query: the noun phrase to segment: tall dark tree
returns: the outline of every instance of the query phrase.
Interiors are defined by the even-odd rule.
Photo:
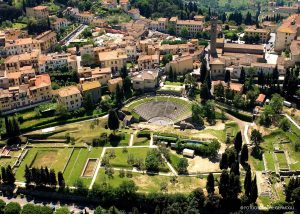
[[[65,187],[65,181],[63,175],[63,174],[60,170],[58,173],[58,184],[60,189],[64,189]]]
[[[207,61],[204,59],[206,58],[204,58],[201,63],[200,72],[200,82],[203,83],[207,75]]]
[[[248,147],[247,144],[244,144],[241,151],[240,160],[242,164],[243,164],[248,161],[249,155],[248,151]]]
[[[241,150],[243,141],[242,139],[242,135],[240,130],[236,135],[234,141],[234,147],[237,153],[237,157],[238,155]]]
[[[227,170],[223,170],[220,177],[219,186],[219,192],[223,198],[223,199],[227,199],[228,197],[229,181],[229,175]]]
[[[124,94],[126,98],[130,98],[132,95],[132,86],[131,79],[128,75],[124,80],[123,82]]]
[[[228,157],[226,152],[225,152],[223,153],[222,154],[222,155],[219,166],[221,170],[229,168],[228,167]]]
[[[122,87],[118,84],[117,83],[115,97],[117,105],[119,106],[123,106],[122,105],[124,98],[124,94],[123,87]]]
[[[32,176],[31,175],[31,171],[27,165],[25,167],[25,171],[24,175],[26,186],[27,186],[31,183],[32,179],[31,181]]]
[[[202,83],[201,86],[200,91],[200,95],[201,99],[205,101],[209,99],[210,99],[210,95],[211,95],[208,87],[206,83]]]
[[[241,69],[239,80],[239,82],[242,84],[244,84],[246,79],[246,76],[245,71],[243,66]]]
[[[225,83],[229,83],[231,80],[230,71],[228,70],[226,70],[224,80]]]
[[[52,168],[50,171],[50,184],[52,187],[56,187],[57,183],[56,175],[54,170]]]
[[[209,174],[207,178],[206,189],[209,195],[210,194],[214,194],[215,188],[214,182],[214,178],[213,173],[209,173]]]
[[[230,173],[233,173],[235,175],[240,175],[239,164],[238,160],[237,162],[236,160],[231,166]]]
[[[255,203],[257,199],[258,195],[257,183],[256,176],[255,176],[251,183],[251,187],[250,194],[249,198],[252,203]]]
[[[10,185],[14,185],[15,179],[16,181],[15,176],[10,165],[8,165],[6,169],[7,184]]]
[[[245,176],[244,185],[245,194],[248,198],[250,195],[251,188],[252,184],[251,186],[252,180],[252,176],[251,169],[249,166],[248,168]]]
[[[119,127],[119,120],[117,114],[115,110],[111,110],[109,111],[108,122],[108,127],[109,129],[114,131],[115,132]]]

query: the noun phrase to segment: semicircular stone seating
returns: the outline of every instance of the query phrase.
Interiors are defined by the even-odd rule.
[[[148,121],[152,118],[161,117],[169,118],[170,119],[175,123],[181,120],[183,120],[190,116],[191,112],[187,105],[181,105],[177,103],[170,101],[152,101],[150,102],[142,103],[142,104],[135,107],[134,111],[138,114],[144,119]]]

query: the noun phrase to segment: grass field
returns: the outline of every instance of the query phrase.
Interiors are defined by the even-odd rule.
[[[68,185],[72,186],[76,180],[80,178],[83,182],[84,184],[88,186],[93,178],[85,178],[81,177],[81,175],[85,165],[88,158],[100,158],[102,152],[102,148],[100,147],[93,147],[90,152],[88,149],[82,148],[76,148],[73,153],[64,173],[64,177],[67,185]]]
[[[127,163],[127,161],[129,154],[132,154],[136,159],[140,159],[144,160],[146,157],[148,151],[150,151],[150,148],[127,148],[128,152],[126,153],[124,153],[122,148],[117,148],[115,149],[107,149],[106,152],[106,156],[112,150],[114,150],[116,157],[112,159],[110,159],[110,163],[112,167],[121,168],[132,169],[132,167],[131,165]]]
[[[144,137],[137,137],[135,134],[133,142],[134,146],[148,146],[150,143],[149,139],[148,139]]]
[[[12,166],[14,166],[12,165],[16,162],[17,158],[0,158],[0,166],[3,167],[1,166],[5,167],[9,165]]]
[[[21,29],[23,29],[27,27],[27,24],[21,23],[16,23],[18,22],[14,23],[13,22],[12,28]]]
[[[161,183],[167,183],[167,191],[171,193],[179,193],[177,192],[187,193],[199,187],[205,189],[206,179],[202,179],[195,177],[177,177],[177,183],[173,184],[170,181],[171,177],[167,176],[153,175],[134,173],[132,178],[125,177],[120,179],[119,175],[119,171],[114,171],[113,178],[109,178],[105,173],[104,169],[101,169],[98,175],[95,183],[100,184],[106,182],[113,187],[117,187],[124,181],[129,180],[133,180],[138,187],[138,191],[145,192],[157,192],[161,191]]]
[[[273,157],[273,153],[271,152],[272,153],[266,152],[268,153],[264,153],[265,159],[267,163],[267,169],[273,171],[275,171],[275,165]]]
[[[288,166],[285,155],[284,153],[276,153],[277,161],[278,159],[279,168],[284,169],[288,169]]]
[[[170,154],[170,162],[175,169],[177,170],[177,166],[179,162],[179,159],[183,156],[176,154],[176,153],[171,151]]]
[[[62,149],[54,148],[34,148],[30,149],[20,165],[17,169],[16,172],[16,180],[20,181],[24,181],[24,177],[23,177],[26,165],[30,167],[46,167],[46,166],[50,169],[54,169],[55,171],[56,172],[63,171],[69,157],[70,157],[72,149],[70,148],[60,148]]]

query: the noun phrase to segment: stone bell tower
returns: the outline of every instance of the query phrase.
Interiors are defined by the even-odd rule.
[[[217,27],[218,17],[214,16],[215,17],[211,17],[211,28],[210,35],[211,33],[210,38],[210,55],[212,58],[216,58],[218,57],[216,47],[217,31]]]

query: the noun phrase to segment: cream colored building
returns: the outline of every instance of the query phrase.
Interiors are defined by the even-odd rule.
[[[46,53],[53,49],[56,44],[57,44],[57,34],[53,31],[46,31],[36,37],[36,39],[40,44],[40,48],[42,52],[42,53]]]
[[[157,87],[159,83],[158,78],[158,71],[156,70],[151,69],[148,69],[141,71],[139,74],[133,77],[132,78],[133,89],[136,90],[143,90],[141,91],[148,90],[153,90]]]
[[[220,60],[221,59],[215,58],[217,59],[213,59],[210,63],[210,67],[211,75],[212,79],[224,79],[225,75],[225,63]]]
[[[36,76],[36,78],[30,80],[29,86],[30,85],[29,89],[31,100],[32,103],[40,102],[44,101],[49,100],[52,98],[52,94],[51,81],[50,76],[47,74],[44,74]]]
[[[51,29],[56,30],[54,31],[59,31],[64,28],[65,28],[69,25],[69,21],[67,19],[63,18],[54,18],[56,19],[52,22],[51,23]]]
[[[35,49],[39,50],[41,49],[40,44],[37,40],[30,38],[20,38],[22,39],[10,40],[6,40],[5,46],[4,49],[6,55],[16,55],[25,53],[29,53],[33,51]]]
[[[203,30],[203,23],[202,21],[190,20],[179,20],[178,17],[173,17],[169,20],[169,24],[173,25],[175,28],[177,36],[178,35],[180,35],[183,28],[186,28],[188,31],[190,37],[195,36],[197,33],[198,32]]]
[[[291,57],[292,61],[296,62],[294,63],[299,63],[300,61],[300,40],[296,40],[292,41],[292,42],[290,46],[291,53]]]
[[[150,69],[154,69],[154,68],[159,66],[159,55],[157,54],[153,55],[140,55],[138,59],[138,66],[139,70]]]
[[[177,75],[183,75],[189,72],[193,71],[193,57],[189,55],[185,56],[178,57],[177,59],[176,59],[168,63],[165,68],[167,72],[170,72],[170,69],[172,69],[172,72],[176,72]]]
[[[127,59],[127,55],[124,51],[116,50],[115,51],[111,51],[99,52],[98,55],[101,68],[111,68],[111,71],[120,71],[126,64]]]
[[[286,49],[288,49],[294,39],[295,40],[299,35],[300,37],[300,14],[295,14],[291,16],[284,20],[280,27],[277,29],[276,36],[274,51],[280,52]]]
[[[107,85],[109,80],[111,79],[112,73],[111,68],[101,68],[97,67],[93,69],[89,67],[83,67],[79,69],[78,73],[80,80],[80,82],[92,81],[96,81],[100,82],[101,85]]]
[[[70,87],[66,87],[59,89],[57,95],[58,93],[57,101],[65,105],[69,111],[71,111],[80,108],[82,104],[82,96],[80,90],[76,87],[78,86],[68,86]]]
[[[270,31],[266,29],[262,29],[254,27],[250,27],[246,28],[244,32],[246,33],[244,34],[250,37],[255,37],[257,35],[259,36],[260,40],[259,42],[262,43],[267,43],[269,41],[270,37]]]
[[[111,93],[115,93],[116,91],[117,86],[118,84],[120,88],[123,87],[123,79],[120,77],[112,79],[111,78],[108,82],[108,88]]]

